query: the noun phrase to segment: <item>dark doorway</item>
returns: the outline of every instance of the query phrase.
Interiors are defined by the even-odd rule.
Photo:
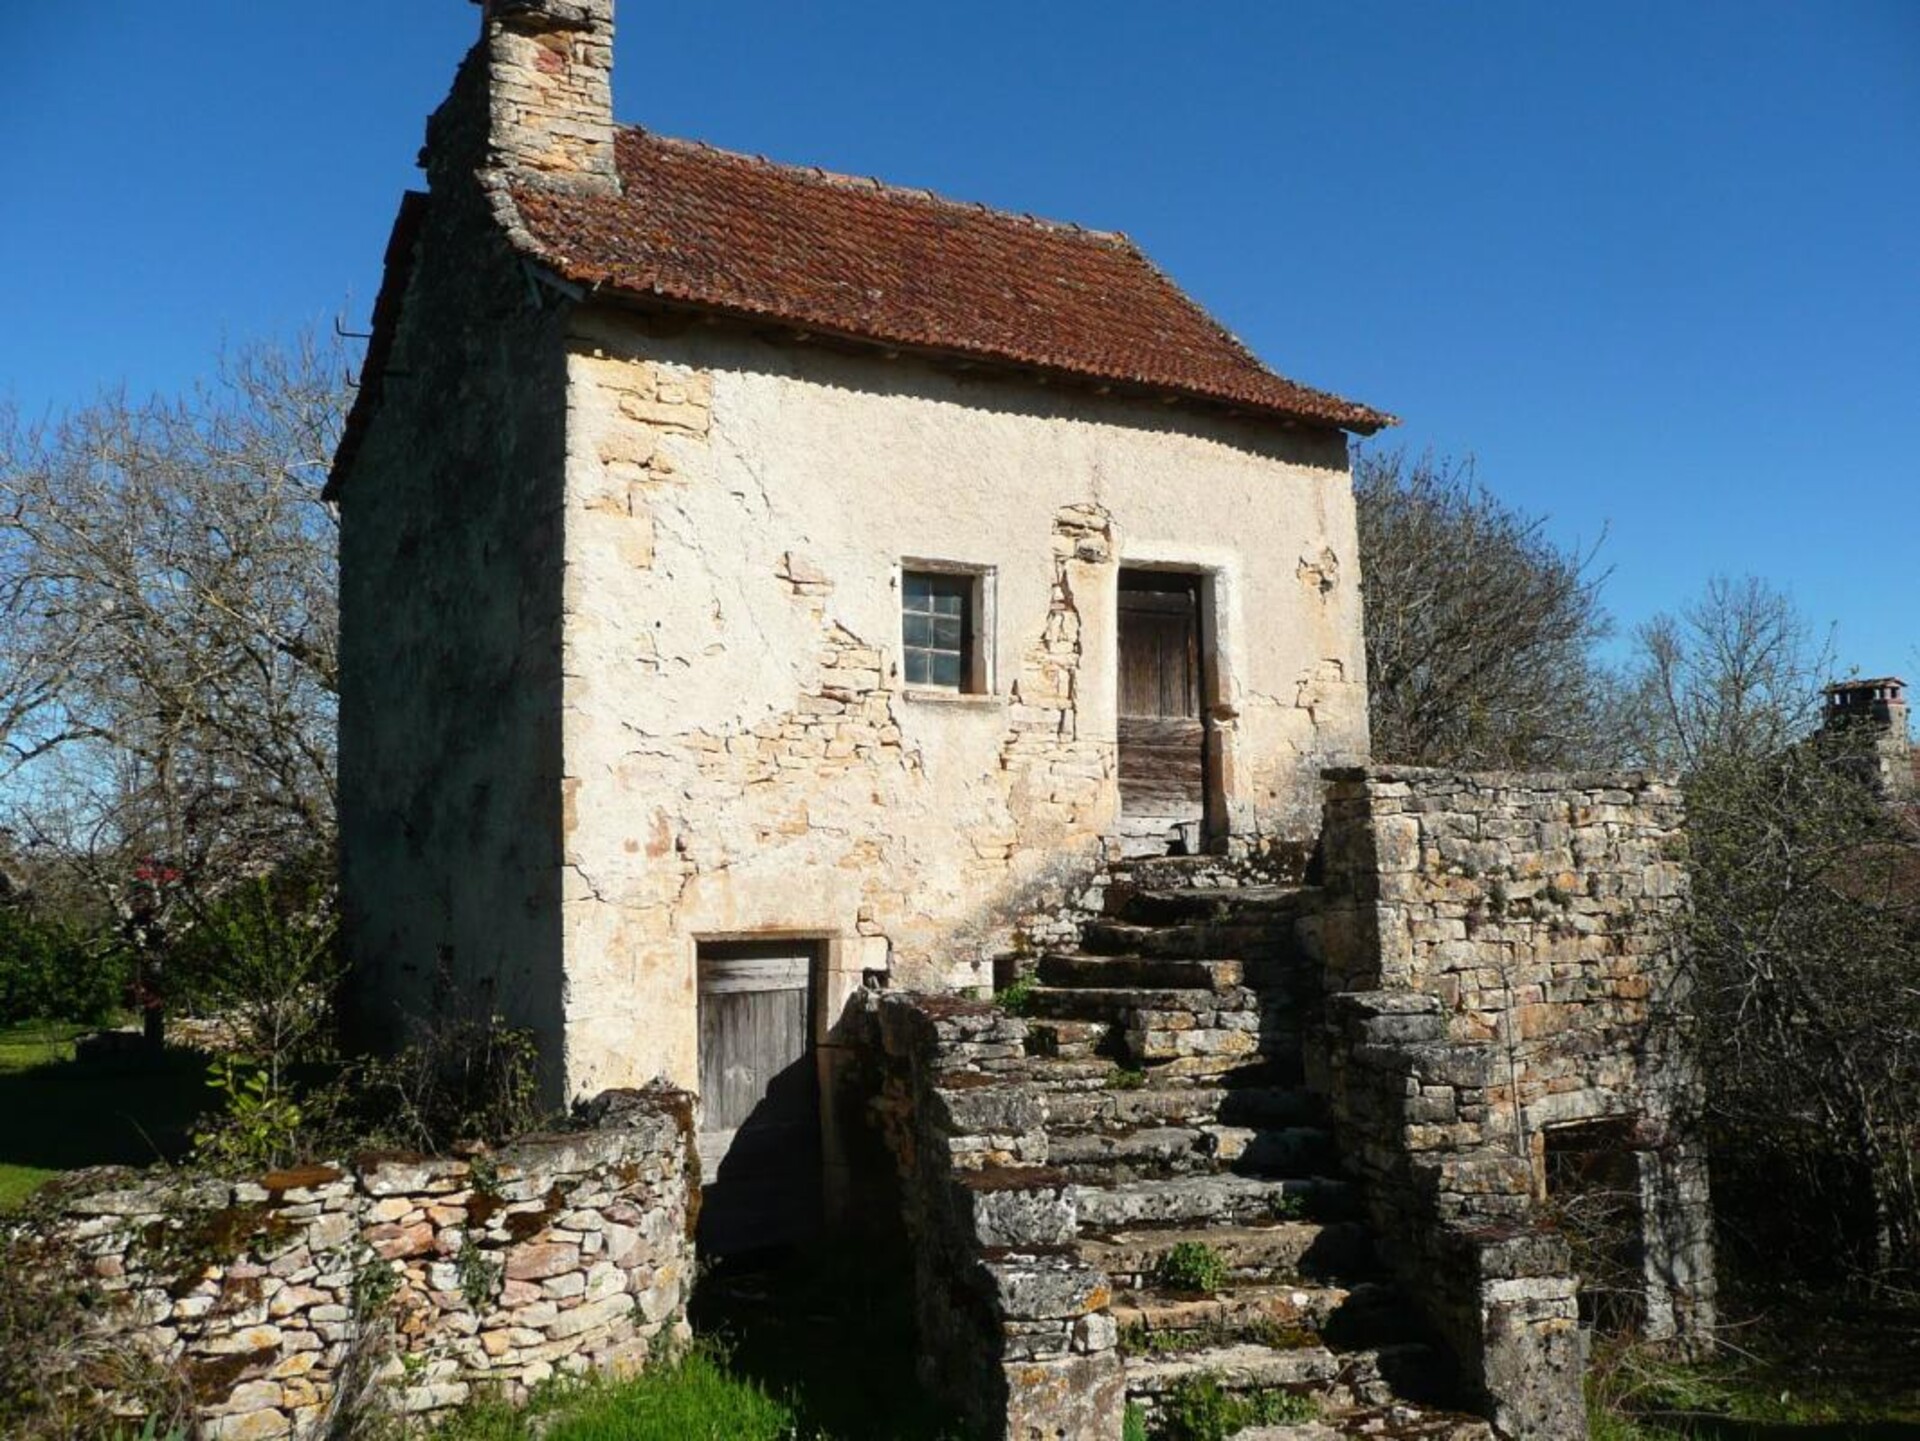
[[[815,988],[821,969],[818,943],[805,940],[701,943],[697,959],[702,1118],[699,1145],[704,1187],[696,1244],[705,1257],[729,1256],[790,1246],[815,1236],[822,1223],[821,1135],[815,1050],[813,1040]]]
[[[1205,659],[1202,634],[1200,577],[1191,573],[1122,569],[1118,580],[1118,740],[1123,829],[1148,841],[1164,837],[1169,849],[1196,847],[1206,831],[1207,739],[1204,719]]]
[[[1639,1332],[1646,1315],[1644,1223],[1638,1154],[1632,1149],[1633,1123],[1623,1119],[1607,1119],[1550,1127],[1544,1134],[1545,1183],[1550,1211],[1570,1247],[1579,1283],[1579,1311],[1582,1325],[1606,1336]]]

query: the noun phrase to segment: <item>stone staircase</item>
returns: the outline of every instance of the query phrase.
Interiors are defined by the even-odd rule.
[[[1299,884],[1238,884],[1217,860],[1198,858],[1138,861],[1113,874],[1102,917],[1085,925],[1078,951],[1046,955],[1014,995],[1026,1022],[1025,1059],[1001,1081],[1039,1098],[1046,1170],[1069,1191],[1077,1226],[1067,1248],[1111,1283],[1128,1399],[1146,1412],[1150,1430],[1166,1428],[1171,1408],[1209,1391],[1265,1422],[1239,1432],[1244,1441],[1322,1441],[1351,1436],[1480,1441],[1495,1434],[1483,1420],[1455,1413],[1450,1360],[1424,1339],[1413,1308],[1382,1273],[1352,1184],[1342,1177],[1324,1101],[1305,1084],[1303,1025],[1316,977],[1293,943],[1294,919],[1314,894]]]

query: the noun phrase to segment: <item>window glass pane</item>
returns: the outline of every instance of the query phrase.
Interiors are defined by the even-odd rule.
[[[933,578],[927,574],[908,572],[903,577],[903,595],[913,609],[926,609],[924,602],[930,596]]]
[[[908,612],[903,617],[903,640],[906,647],[924,647],[934,644],[935,638],[934,630],[936,623],[933,618],[925,615]]]
[[[936,614],[957,617],[962,614],[964,599],[964,583],[958,586],[950,585],[937,588],[933,597],[933,609]]]
[[[958,652],[961,646],[962,626],[958,615],[942,615],[931,619],[932,638],[930,643],[941,648]]]
[[[904,652],[905,681],[909,685],[923,685],[929,683],[930,670],[929,653],[924,650],[909,649]]]
[[[962,681],[962,672],[961,657],[958,652],[931,652],[932,670],[932,683],[937,685],[958,688]]]

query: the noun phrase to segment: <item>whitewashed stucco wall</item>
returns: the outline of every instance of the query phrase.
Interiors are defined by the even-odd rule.
[[[1225,820],[1238,839],[1310,834],[1318,812],[1318,768],[1365,757],[1367,741],[1355,529],[1344,439],[1022,382],[970,378],[921,363],[764,342],[727,327],[690,325],[662,335],[614,313],[578,314],[570,369],[563,600],[563,947],[567,1085],[576,1094],[667,1075],[697,1085],[694,968],[696,939],[786,933],[827,943],[829,1017],[867,969],[915,986],[981,984],[1023,912],[1044,904],[1091,866],[1119,805],[1113,770],[1116,577],[1121,563],[1205,570],[1217,657],[1212,726],[1224,755]],[[994,695],[958,701],[911,698],[899,682],[899,569],[906,558],[994,568]]]

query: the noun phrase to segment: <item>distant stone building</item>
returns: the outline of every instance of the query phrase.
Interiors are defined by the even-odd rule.
[[[342,511],[342,808],[347,944],[368,973],[367,1017],[386,1033],[460,995],[537,1029],[551,1049],[556,1096],[667,1077],[699,1083],[699,985],[794,987],[816,1033],[866,975],[922,986],[974,985],[1114,849],[1260,849],[1315,833],[1322,767],[1366,756],[1366,695],[1347,440],[1390,417],[1273,375],[1123,238],[668,139],[612,122],[610,0],[496,0],[425,146],[428,193],[407,197],[394,233],[362,387],[331,485]]]
[[[1915,753],[1911,739],[1905,680],[1892,676],[1832,683],[1825,688],[1824,729],[1831,734],[1867,735],[1873,784],[1891,803],[1904,804],[1920,799],[1920,754]]]

